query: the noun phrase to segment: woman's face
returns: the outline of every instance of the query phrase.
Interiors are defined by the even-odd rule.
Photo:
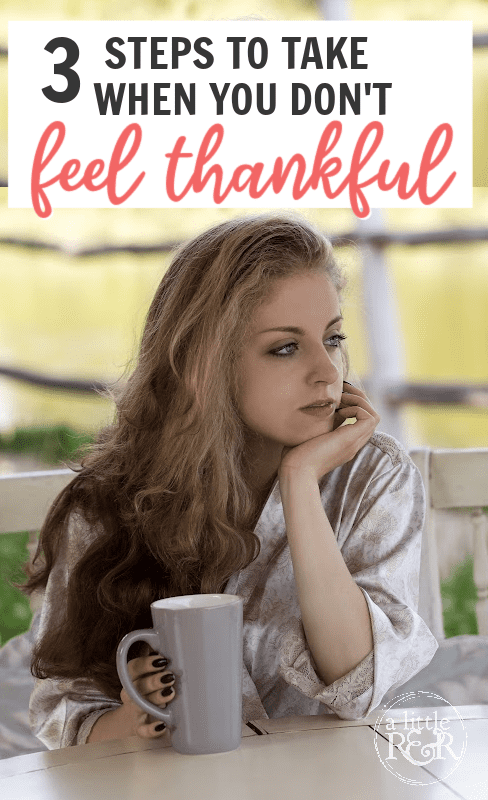
[[[334,412],[340,402],[343,385],[342,335],[341,331],[342,319],[337,292],[325,273],[308,272],[277,281],[267,301],[258,308],[252,321],[250,334],[244,345],[238,367],[238,405],[241,416],[249,428],[262,436],[261,453],[278,466],[283,446],[294,446],[333,429]],[[304,409],[306,406],[327,401],[327,406],[319,410]],[[297,330],[285,330],[292,327]]]

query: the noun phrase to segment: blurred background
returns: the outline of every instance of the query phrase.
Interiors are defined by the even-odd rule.
[[[79,445],[90,440],[113,418],[113,407],[94,390],[121,377],[135,354],[148,305],[170,259],[172,246],[216,222],[243,213],[245,209],[142,210],[138,209],[56,210],[48,220],[40,220],[31,209],[7,209],[7,20],[64,19],[217,19],[256,15],[270,19],[420,19],[473,20],[474,33],[474,188],[472,209],[375,209],[368,220],[358,221],[349,210],[299,209],[331,236],[349,280],[344,312],[352,365],[381,414],[380,429],[392,433],[407,447],[488,447],[488,188],[488,115],[488,1],[366,0],[319,2],[312,0],[197,2],[99,0],[0,2],[0,172],[0,340],[0,474],[70,464]],[[446,634],[476,633],[472,558],[457,542],[441,555]],[[11,585],[27,556],[27,535],[0,536],[0,645],[30,626],[31,614],[28,601]]]

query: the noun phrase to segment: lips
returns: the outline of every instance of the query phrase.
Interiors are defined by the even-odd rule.
[[[334,415],[335,405],[332,401],[322,405],[318,405],[305,407],[300,410],[305,414],[319,418],[325,418]]]
[[[319,399],[306,406],[301,408],[300,410],[304,410],[310,408],[319,407],[323,407],[331,405],[334,401],[332,399],[328,399],[322,400]]]

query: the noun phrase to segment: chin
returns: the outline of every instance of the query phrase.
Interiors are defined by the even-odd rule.
[[[333,431],[333,420],[322,421],[312,419],[300,439],[297,438],[297,444],[310,439]]]

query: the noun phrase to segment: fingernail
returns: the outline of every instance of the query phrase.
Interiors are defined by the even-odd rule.
[[[344,380],[343,383],[347,384],[352,386],[353,384],[349,382]]]
[[[156,659],[156,660],[152,662],[152,666],[157,668],[159,667],[163,667],[167,666],[169,662],[168,659],[167,659],[163,657],[163,658]]]
[[[173,691],[173,688],[171,687],[167,687],[167,688],[161,691],[161,695],[166,697],[170,695]]]
[[[166,727],[165,723],[161,723],[154,727],[155,732],[156,731],[159,732],[165,729]]]
[[[174,674],[170,673],[169,674],[163,675],[160,680],[161,680],[161,683],[169,683],[175,679],[175,678]]]

